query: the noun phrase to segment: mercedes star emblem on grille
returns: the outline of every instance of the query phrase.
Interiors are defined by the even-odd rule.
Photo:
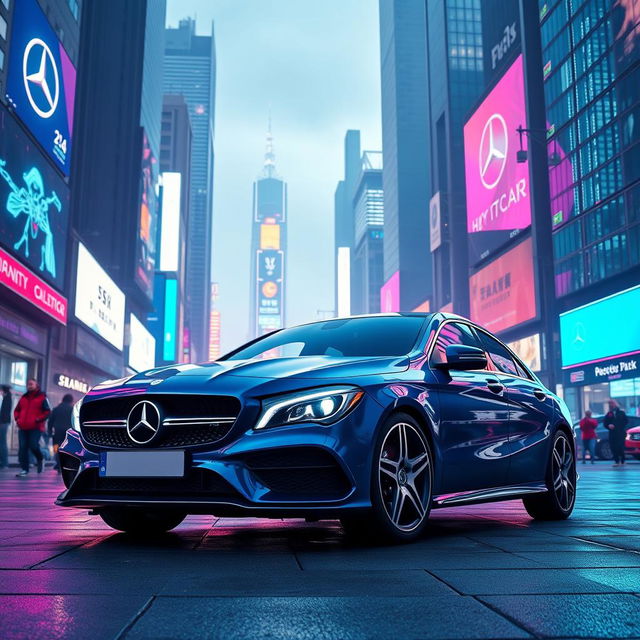
[[[135,405],[129,413],[127,420],[127,432],[129,437],[134,443],[142,445],[150,442],[156,435],[160,427],[161,422],[159,409],[155,404],[147,400],[143,400]]]

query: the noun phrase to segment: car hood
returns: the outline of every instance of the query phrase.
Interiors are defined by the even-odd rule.
[[[269,394],[291,390],[311,385],[316,381],[320,383],[347,382],[357,383],[357,379],[363,376],[399,375],[408,369],[410,362],[409,357],[362,357],[343,358],[324,356],[310,356],[306,357],[276,358],[266,360],[246,360],[222,361],[200,365],[178,365],[151,370],[118,380],[107,381],[94,387],[87,396],[87,400],[94,400],[103,397],[156,393],[189,393],[198,392],[240,395],[247,393]]]
[[[297,378],[312,378],[316,379],[353,377],[391,373],[399,373],[408,369],[409,357],[341,357],[319,356],[304,356],[302,357],[286,357],[263,360],[226,360],[188,368],[181,370],[177,368],[160,370],[156,373],[147,372],[144,377],[165,377],[166,372],[179,377],[195,377],[212,379],[226,376],[268,379]]]

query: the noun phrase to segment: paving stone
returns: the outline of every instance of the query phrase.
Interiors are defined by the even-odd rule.
[[[306,598],[181,598],[159,597],[126,635],[127,640],[145,639],[158,640],[165,638],[190,640],[195,637],[206,637],[210,640],[245,640],[249,638],[276,638],[280,640],[348,640],[352,639],[387,640],[394,638],[426,639],[469,638],[521,638],[530,636],[518,627],[473,599],[457,596],[411,597],[389,597]],[[452,625],[452,616],[455,611],[455,621]]]
[[[21,595],[19,596],[0,596],[0,614],[1,636],[3,640],[85,640],[112,640],[143,607],[147,599],[139,596],[49,595]]]
[[[640,598],[629,595],[567,595],[485,596],[480,599],[517,622],[533,633],[546,638],[562,637],[567,638],[632,638],[640,636]]]

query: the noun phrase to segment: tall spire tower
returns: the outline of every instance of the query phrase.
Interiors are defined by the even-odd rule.
[[[287,205],[287,185],[278,175],[276,170],[271,118],[269,113],[263,170],[261,176],[253,184],[253,210],[251,256],[252,263],[251,276],[251,302],[250,339],[284,327],[285,323],[285,276]]]
[[[273,142],[273,137],[271,127],[271,114],[269,114],[268,123],[268,128],[266,140],[266,147],[264,163],[264,176],[270,178],[276,176],[275,163],[275,154]]]

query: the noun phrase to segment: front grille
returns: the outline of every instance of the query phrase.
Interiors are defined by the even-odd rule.
[[[238,498],[239,494],[219,475],[211,471],[200,469],[193,469],[183,478],[142,478],[100,477],[95,469],[82,474],[73,488],[73,492],[77,495],[91,495],[101,494],[149,497],[183,497],[187,496],[217,498],[221,499]]]
[[[236,398],[224,396],[208,396],[152,394],[146,395],[137,394],[129,397],[118,397],[89,401],[82,405],[80,418],[83,438],[87,443],[96,447],[122,449],[132,449],[146,446],[156,448],[182,448],[216,444],[225,438],[231,430],[240,410],[240,403]],[[136,443],[129,437],[126,427],[126,419],[133,407],[143,399],[151,401],[158,407],[162,420],[162,425],[155,437],[147,443],[142,445]]]
[[[293,497],[315,499],[322,498],[335,500],[344,497],[350,489],[351,485],[343,470],[333,455],[326,450],[316,447],[289,447],[250,454],[245,458],[246,464],[259,481],[273,493],[275,498]]]
[[[206,425],[184,425],[163,427],[159,436],[148,445],[156,448],[175,448],[214,444],[224,438],[233,426],[233,422],[228,423],[213,423]],[[132,441],[129,437],[125,427],[114,428],[92,427],[83,426],[82,435],[86,442],[95,446],[107,448],[139,448],[145,445],[140,445]]]

